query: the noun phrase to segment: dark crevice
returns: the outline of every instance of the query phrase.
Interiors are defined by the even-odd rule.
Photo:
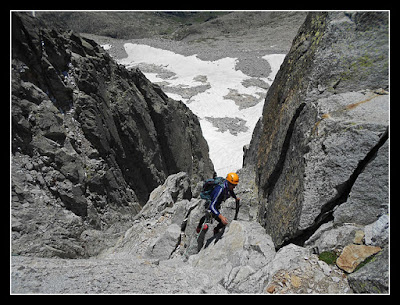
[[[293,237],[286,239],[283,244],[276,248],[278,249],[291,243],[301,246],[304,246],[304,244],[316,231],[321,225],[326,223],[334,219],[333,214],[335,206],[336,207],[347,201],[352,188],[358,177],[364,170],[367,165],[376,157],[378,151],[385,143],[388,139],[388,126],[386,130],[380,138],[378,142],[366,155],[362,160],[360,160],[356,168],[347,181],[335,187],[337,191],[337,196],[322,206],[320,214],[316,218],[311,226],[304,230],[298,231],[296,235]]]
[[[189,208],[188,212],[187,212],[185,217],[181,224],[181,230],[183,233],[186,229],[187,223],[189,216],[193,209],[195,209],[198,205],[196,204]]]
[[[171,259],[172,256],[178,248],[181,243],[181,240],[182,236],[180,235],[174,248],[171,252],[168,258],[169,259]]]

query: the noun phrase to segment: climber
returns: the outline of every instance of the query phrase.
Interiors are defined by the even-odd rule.
[[[234,188],[236,187],[239,182],[239,176],[235,173],[232,172],[227,175],[226,179],[221,178],[222,181],[219,183],[215,183],[212,190],[211,190],[209,199],[205,199],[207,200],[206,206],[208,206],[206,213],[200,220],[196,230],[198,234],[203,226],[203,230],[207,230],[209,228],[205,223],[209,215],[218,221],[218,225],[214,229],[214,236],[219,232],[221,228],[228,224],[227,218],[222,215],[219,211],[220,206],[223,201],[230,197],[235,198],[236,202],[236,206],[238,210],[240,199],[241,198],[237,198],[234,192]],[[213,180],[217,181],[218,177]],[[200,197],[204,198],[203,196]]]

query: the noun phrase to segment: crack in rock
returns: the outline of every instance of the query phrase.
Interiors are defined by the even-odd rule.
[[[336,186],[337,194],[334,198],[329,201],[322,206],[320,214],[316,217],[312,225],[305,229],[297,232],[295,236],[286,240],[278,249],[287,245],[291,243],[301,246],[312,236],[321,225],[330,221],[333,220],[333,213],[335,208],[340,205],[346,202],[352,189],[352,188],[358,177],[364,170],[367,165],[376,157],[378,151],[385,143],[388,139],[388,126],[386,130],[382,135],[376,145],[372,147],[362,160],[360,160],[357,166],[353,172],[347,180],[341,184]]]

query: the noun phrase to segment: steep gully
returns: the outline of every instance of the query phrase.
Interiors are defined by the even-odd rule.
[[[352,188],[358,177],[364,170],[367,165],[376,157],[378,151],[386,142],[388,140],[389,132],[387,127],[386,132],[382,133],[378,141],[365,156],[364,158],[359,161],[357,166],[353,172],[345,182],[336,186],[337,194],[334,198],[324,204],[321,208],[320,212],[315,219],[312,225],[303,230],[298,230],[294,237],[286,237],[284,242],[280,245],[276,245],[276,251],[285,246],[291,243],[300,246],[304,246],[304,244],[320,227],[322,225],[334,219],[333,215],[334,209],[347,201]],[[294,114],[287,130],[278,161],[267,182],[264,190],[264,195],[268,199],[281,175],[288,152],[290,148],[290,144],[297,120],[301,114],[306,104],[301,103]]]

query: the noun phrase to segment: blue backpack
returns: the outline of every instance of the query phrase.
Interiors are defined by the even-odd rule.
[[[208,206],[211,202],[211,194],[214,189],[217,185],[221,185],[219,186],[223,187],[225,180],[223,177],[215,177],[217,178],[208,179],[203,183],[202,192],[201,190],[200,196],[201,198],[206,200],[205,206],[208,207]]]

